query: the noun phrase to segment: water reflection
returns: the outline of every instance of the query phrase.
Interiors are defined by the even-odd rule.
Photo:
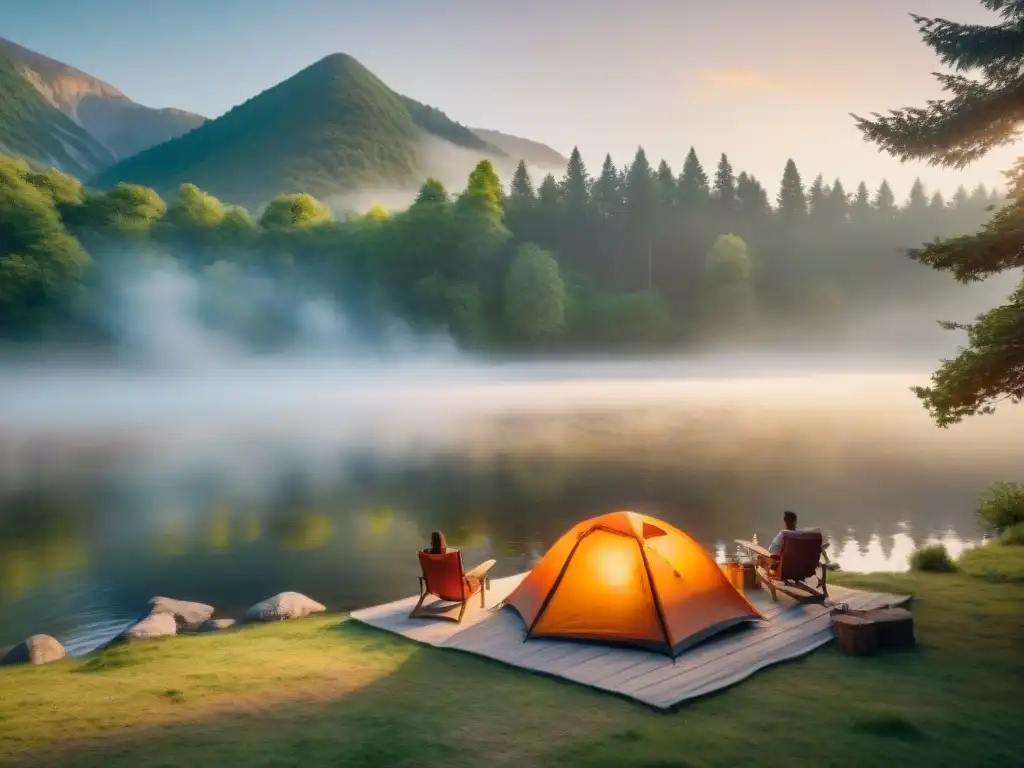
[[[841,570],[858,573],[904,572],[908,569],[910,557],[918,547],[942,543],[954,560],[966,550],[983,544],[983,537],[964,538],[949,528],[938,535],[930,534],[915,538],[907,524],[900,524],[897,532],[884,536],[876,532],[861,533],[859,539],[856,531],[849,529],[841,539],[828,535],[829,555],[831,561],[840,565]],[[714,546],[714,556],[717,562],[723,562],[732,557],[744,554],[742,550],[730,542],[719,541]]]

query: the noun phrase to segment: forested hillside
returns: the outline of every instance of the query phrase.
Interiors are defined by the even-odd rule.
[[[415,180],[419,165],[417,142],[421,135],[430,135],[481,156],[505,156],[439,110],[397,94],[351,56],[336,54],[325,58],[213,120],[176,139],[154,147],[104,170],[91,183],[103,187],[122,182],[146,184],[165,194],[174,192],[181,183],[194,183],[216,194],[257,209],[278,192],[306,192],[324,198],[368,187],[400,187]]]
[[[409,210],[392,213],[379,208],[337,221],[329,208],[308,194],[284,194],[272,200],[256,222],[246,209],[225,203],[188,183],[166,202],[147,187],[120,184],[105,192],[86,191],[76,181],[56,172],[37,173],[4,159],[0,167],[0,329],[7,338],[72,337],[103,344],[109,340],[95,317],[111,281],[127,267],[173,260],[200,276],[205,287],[203,316],[208,322],[238,330],[261,344],[285,343],[292,330],[286,321],[245,302],[245,275],[271,278],[282,295],[317,295],[337,302],[368,334],[399,317],[419,332],[448,332],[465,347],[481,349],[650,349],[720,342],[761,343],[790,328],[812,328],[824,337],[845,322],[883,307],[905,306],[947,285],[905,257],[902,250],[931,239],[976,230],[999,197],[985,189],[958,190],[950,202],[916,184],[901,201],[885,181],[876,189],[815,178],[807,185],[792,160],[785,166],[779,191],[773,194],[747,173],[735,174],[724,154],[709,175],[692,150],[678,174],[664,162],[652,166],[642,148],[628,165],[618,169],[608,157],[593,179],[575,150],[562,178],[530,179],[524,163],[505,187],[487,160],[480,163],[456,196],[434,180],[427,181]]]

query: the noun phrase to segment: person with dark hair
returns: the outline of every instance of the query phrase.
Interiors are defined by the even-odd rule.
[[[787,509],[784,513],[783,518],[785,528],[779,532],[768,547],[768,551],[776,556],[781,550],[784,533],[787,531],[797,531],[797,514]]]
[[[422,550],[426,553],[431,554],[445,554],[447,551],[447,546],[445,538],[441,531],[432,531],[430,539],[430,544],[429,548]]]

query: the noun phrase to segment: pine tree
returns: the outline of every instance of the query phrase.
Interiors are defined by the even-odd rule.
[[[945,229],[945,223],[949,215],[949,209],[941,192],[937,190],[929,200],[927,214],[934,230],[934,235],[942,235]]]
[[[591,193],[591,198],[599,216],[604,218],[614,216],[621,208],[621,198],[619,194],[619,174],[610,155],[606,155],[600,175],[594,183]]]
[[[502,206],[502,186],[490,160],[481,160],[469,175],[467,186],[458,199],[458,205],[460,209],[466,212],[484,215],[496,221],[501,221],[503,215]]]
[[[659,164],[656,174],[656,179],[657,201],[659,208],[662,212],[670,211],[674,205],[676,196],[676,183],[674,175],[666,160],[662,159]]]
[[[556,213],[560,206],[562,201],[562,196],[560,187],[554,176],[549,173],[543,179],[538,191],[538,207],[545,212],[551,214]]]
[[[525,161],[521,160],[517,166],[510,184],[510,191],[508,197],[508,203],[520,208],[527,208],[532,207],[536,200],[536,195],[533,186]]]
[[[890,219],[894,217],[897,211],[894,194],[887,180],[883,179],[877,191],[873,202],[873,206],[876,212],[886,219]]]
[[[720,158],[716,171],[713,189],[713,196],[721,210],[729,212],[736,210],[736,190],[735,185],[736,181],[731,164],[724,152]]]
[[[799,223],[805,218],[807,211],[807,205],[801,177],[794,161],[790,158],[785,166],[778,198],[778,208],[780,217],[783,222],[790,225]]]
[[[913,16],[924,42],[938,54],[943,64],[961,71],[980,70],[981,78],[976,80],[963,74],[936,74],[936,79],[951,98],[928,101],[926,107],[895,110],[887,116],[869,120],[852,114],[866,138],[901,160],[925,160],[931,164],[962,168],[994,148],[1012,143],[1024,116],[1017,105],[1024,103],[1024,81],[1019,74],[1024,57],[1024,5],[1020,0],[981,0],[982,5],[1001,14],[1003,22],[992,26],[957,23],[943,19]]]
[[[754,177],[742,171],[736,181],[736,194],[738,209],[745,220],[749,222],[761,220],[770,213],[766,191]]]
[[[589,177],[578,147],[574,147],[568,162],[564,177],[561,184],[561,194],[565,204],[567,213],[571,221],[578,222],[585,218],[589,203]]]
[[[925,188],[920,178],[916,178],[910,191],[906,208],[906,213],[911,216],[920,217],[927,211],[928,205],[928,200]]]
[[[536,216],[537,199],[533,184],[525,163],[522,159],[517,166],[510,183],[509,192],[504,201],[507,225],[519,240],[528,239],[534,235]]]
[[[812,220],[820,222],[827,219],[827,205],[828,191],[824,183],[822,174],[818,174],[813,181],[808,193],[809,213]]]
[[[458,243],[450,256],[452,266],[449,276],[458,281],[476,281],[492,267],[511,234],[504,224],[503,188],[491,162],[482,159],[468,176],[467,185],[454,204],[454,211],[458,232]],[[468,293],[460,294],[461,298],[452,306],[461,306],[461,309],[453,309],[452,322],[461,329],[460,333],[471,333],[470,326],[476,323],[478,297],[473,287]],[[474,306],[459,304],[464,299]],[[470,292],[475,298],[466,299]]]
[[[951,202],[952,207],[956,210],[961,211],[965,210],[969,204],[969,194],[964,186],[960,185],[955,192]]]
[[[872,211],[872,207],[869,190],[865,182],[861,181],[859,184],[852,203],[850,209],[851,218],[855,221],[862,223],[868,220]]]
[[[543,179],[538,189],[538,197],[536,210],[537,214],[539,240],[545,244],[556,245],[559,238],[559,225],[563,210],[562,191],[553,174],[548,173]]]
[[[1013,142],[1024,121],[1024,77],[1024,3],[1020,0],[982,0],[982,6],[1000,13],[1003,22],[990,26],[958,23],[942,19],[915,17],[922,38],[946,65],[962,72],[976,71],[977,79],[961,73],[935,75],[950,98],[929,100],[924,108],[906,108],[872,120],[854,116],[865,137],[901,160],[920,159],[935,165],[962,167],[996,147]],[[1024,402],[1024,279],[1007,301],[968,324],[945,323],[945,327],[966,330],[969,344],[954,358],[944,361],[932,377],[932,385],[914,389],[939,426],[947,426],[971,415],[992,413],[998,401]],[[919,263],[950,272],[958,281],[967,282],[1009,270],[1024,269],[1024,161],[1019,160],[1007,174],[1010,184],[1010,204],[997,211],[978,234],[933,242],[910,253]]]
[[[969,204],[977,210],[983,210],[989,206],[989,192],[983,183],[979,183],[971,192],[969,200]]]
[[[690,147],[677,183],[677,198],[681,208],[688,210],[698,210],[706,204],[710,197],[709,179],[703,168],[693,147]]]
[[[652,220],[655,193],[654,180],[651,167],[643,147],[638,147],[635,157],[627,173],[625,181],[625,203],[627,216],[632,224],[639,227],[648,227]]]
[[[833,183],[831,189],[827,202],[828,216],[829,221],[835,223],[846,223],[849,205],[849,200],[845,188],[840,179],[837,178]]]
[[[769,200],[769,196],[767,190],[761,182],[751,174],[750,178],[752,183],[756,189],[760,208],[766,215],[772,212],[771,204]]]

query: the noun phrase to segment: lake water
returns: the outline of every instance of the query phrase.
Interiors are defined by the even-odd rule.
[[[75,653],[97,646],[139,615],[151,595],[206,601],[227,617],[280,590],[299,590],[340,611],[415,593],[418,549],[438,527],[471,563],[494,556],[496,577],[526,570],[564,530],[580,519],[619,508],[641,511],[674,523],[721,557],[736,538],[773,536],[784,508],[797,510],[802,524],[821,527],[833,542],[833,557],[848,571],[904,570],[908,554],[922,541],[943,540],[955,554],[981,538],[971,514],[977,493],[995,479],[1012,479],[1024,463],[1024,412],[1012,408],[944,430],[936,429],[907,386],[927,380],[928,371],[871,375],[733,365],[639,364],[502,366],[279,363],[187,373],[17,367],[0,373],[0,646],[40,631],[57,636]]]

